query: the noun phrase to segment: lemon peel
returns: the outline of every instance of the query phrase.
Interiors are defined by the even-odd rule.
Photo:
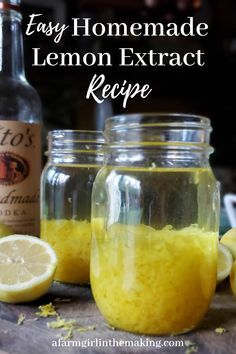
[[[220,328],[217,328],[213,331],[216,331],[214,332],[221,335],[225,333],[226,332],[228,331],[224,328],[222,327],[218,327]]]
[[[82,221],[61,219],[57,220],[41,220],[41,238],[49,243],[54,249],[58,258],[58,265],[55,273],[54,280],[69,283],[76,284],[89,283],[89,270],[90,256],[91,234],[91,224],[85,220]]]
[[[66,341],[67,340],[74,338],[73,337],[73,330],[71,329],[69,329],[66,335],[62,335],[61,338]]]
[[[196,343],[190,340],[185,340],[185,346],[187,347],[192,346],[196,346]]]
[[[83,332],[92,331],[96,330],[96,328],[93,324],[93,326],[80,327],[75,330],[78,330],[76,331],[80,333]]]
[[[22,325],[24,322],[26,318],[25,314],[21,313],[22,314],[19,314],[17,322],[17,325]]]
[[[106,327],[111,330],[114,331],[116,330],[116,328],[108,324],[106,324]]]
[[[177,230],[173,229],[171,225],[159,230],[154,230],[147,225],[140,224],[136,225],[126,225],[117,223],[108,227],[104,235],[102,230],[96,235],[99,241],[94,243],[92,248],[91,267],[91,284],[95,300],[99,309],[109,324],[127,331],[143,334],[179,334],[193,329],[203,316],[215,291],[216,279],[216,270],[218,255],[218,236],[216,232],[208,232],[193,226]],[[123,264],[130,264],[131,258],[135,263],[135,269],[128,267],[125,277],[125,287],[119,285],[124,283]],[[135,284],[129,282],[133,277],[135,271]],[[197,294],[195,289],[203,290]],[[167,294],[163,298],[160,294]],[[171,312],[171,316],[166,315]],[[174,311],[178,308],[179,312]]]
[[[48,328],[57,329],[58,329],[62,328],[66,330],[73,329],[75,327],[76,323],[76,321],[75,320],[71,320],[67,321],[59,316],[56,321],[48,322],[47,325]]]
[[[48,304],[39,306],[39,311],[37,312],[36,313],[37,316],[43,317],[47,318],[45,317],[55,316],[59,316],[58,312],[56,311],[55,306],[51,303]]]
[[[198,351],[198,347],[195,342],[194,342],[190,340],[186,340],[185,342],[185,346],[188,347],[185,352],[185,354],[190,354],[199,352]]]
[[[198,347],[196,346],[191,346],[188,348],[187,349],[185,352],[185,354],[190,354],[199,352],[198,351]]]
[[[47,323],[47,327],[53,329],[62,329],[68,332],[66,334],[61,336],[62,339],[67,340],[73,338],[74,332],[75,331],[79,332],[80,333],[94,330],[97,328],[94,326],[87,326],[83,327],[77,324],[76,320],[68,320],[64,319],[59,316],[58,316],[56,320],[56,321],[49,322]]]

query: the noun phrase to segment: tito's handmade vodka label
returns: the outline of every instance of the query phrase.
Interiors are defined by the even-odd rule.
[[[40,210],[39,205],[40,185],[41,163],[41,141],[40,124],[34,124],[24,123],[17,121],[9,121],[1,120],[0,123],[0,222],[8,226],[12,233],[16,233],[34,235],[39,235],[39,216]]]

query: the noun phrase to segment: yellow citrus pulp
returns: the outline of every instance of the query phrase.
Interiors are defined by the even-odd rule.
[[[52,282],[57,263],[57,257],[50,245],[36,237],[24,235],[13,235],[0,239],[0,301],[3,301],[11,303],[17,303],[31,301],[35,300],[47,292]]]
[[[105,233],[101,224],[100,232],[95,219],[92,224],[97,228],[92,242],[91,263],[91,282],[94,298],[100,310],[110,325],[132,332],[147,334],[175,334],[189,331],[197,325],[206,313],[215,290],[217,271],[218,245],[218,233],[201,230],[194,225],[180,230],[175,230],[171,226],[167,226],[160,231],[144,225],[130,225],[112,224]]]
[[[41,220],[41,238],[51,244],[57,255],[58,259],[58,264],[54,279],[58,281],[69,283],[89,283],[89,268],[90,256],[91,234],[91,224],[86,221],[80,221],[63,219],[61,220]]]

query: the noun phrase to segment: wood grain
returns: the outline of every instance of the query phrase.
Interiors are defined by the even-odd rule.
[[[130,348],[119,348],[115,347],[103,348],[96,347],[84,349],[74,347],[66,348],[54,348],[51,344],[64,332],[61,330],[48,329],[46,324],[56,318],[40,318],[35,321],[38,305],[50,302],[54,303],[61,317],[67,319],[75,319],[80,326],[95,326],[97,330],[80,333],[76,332],[73,339],[83,341],[88,339],[91,341],[96,339],[105,340],[136,340],[148,338],[116,330],[115,331],[109,328],[99,312],[92,298],[91,292],[88,287],[68,286],[60,284],[54,284],[51,289],[48,295],[33,303],[18,305],[6,304],[0,303],[0,354],[34,354],[65,353],[124,353],[148,353],[153,354],[159,351],[163,354],[171,353],[176,354],[180,353],[185,354],[188,348],[185,346],[181,348],[160,348],[162,349],[140,347]],[[199,328],[191,333],[184,335],[172,337],[148,337],[154,340],[191,340],[197,345],[198,353],[205,354],[236,354],[236,299],[230,294],[229,290],[221,289],[216,294],[210,309],[207,315]],[[17,325],[18,316],[22,313],[26,314],[26,320],[21,326]],[[217,327],[223,327],[227,329],[227,332],[221,335],[214,332]],[[55,302],[55,298],[69,299],[69,302]]]

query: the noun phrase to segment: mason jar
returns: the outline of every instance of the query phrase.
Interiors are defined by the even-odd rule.
[[[98,307],[105,318],[111,326],[135,333],[163,335],[188,332],[197,326],[207,311],[216,287],[219,217],[219,185],[216,181],[209,164],[209,156],[213,149],[208,145],[211,128],[209,119],[198,116],[175,114],[129,115],[118,116],[107,120],[105,131],[106,150],[105,163],[95,179],[92,197],[92,236],[90,277],[93,294]]]
[[[102,149],[104,140],[101,132],[87,131],[56,130],[49,133],[48,138],[48,161],[43,171],[41,181],[41,238],[50,243],[56,252],[58,257],[58,264],[55,276],[55,280],[67,283],[89,283],[89,269],[91,237],[91,193],[95,177],[103,162],[103,156]]]

